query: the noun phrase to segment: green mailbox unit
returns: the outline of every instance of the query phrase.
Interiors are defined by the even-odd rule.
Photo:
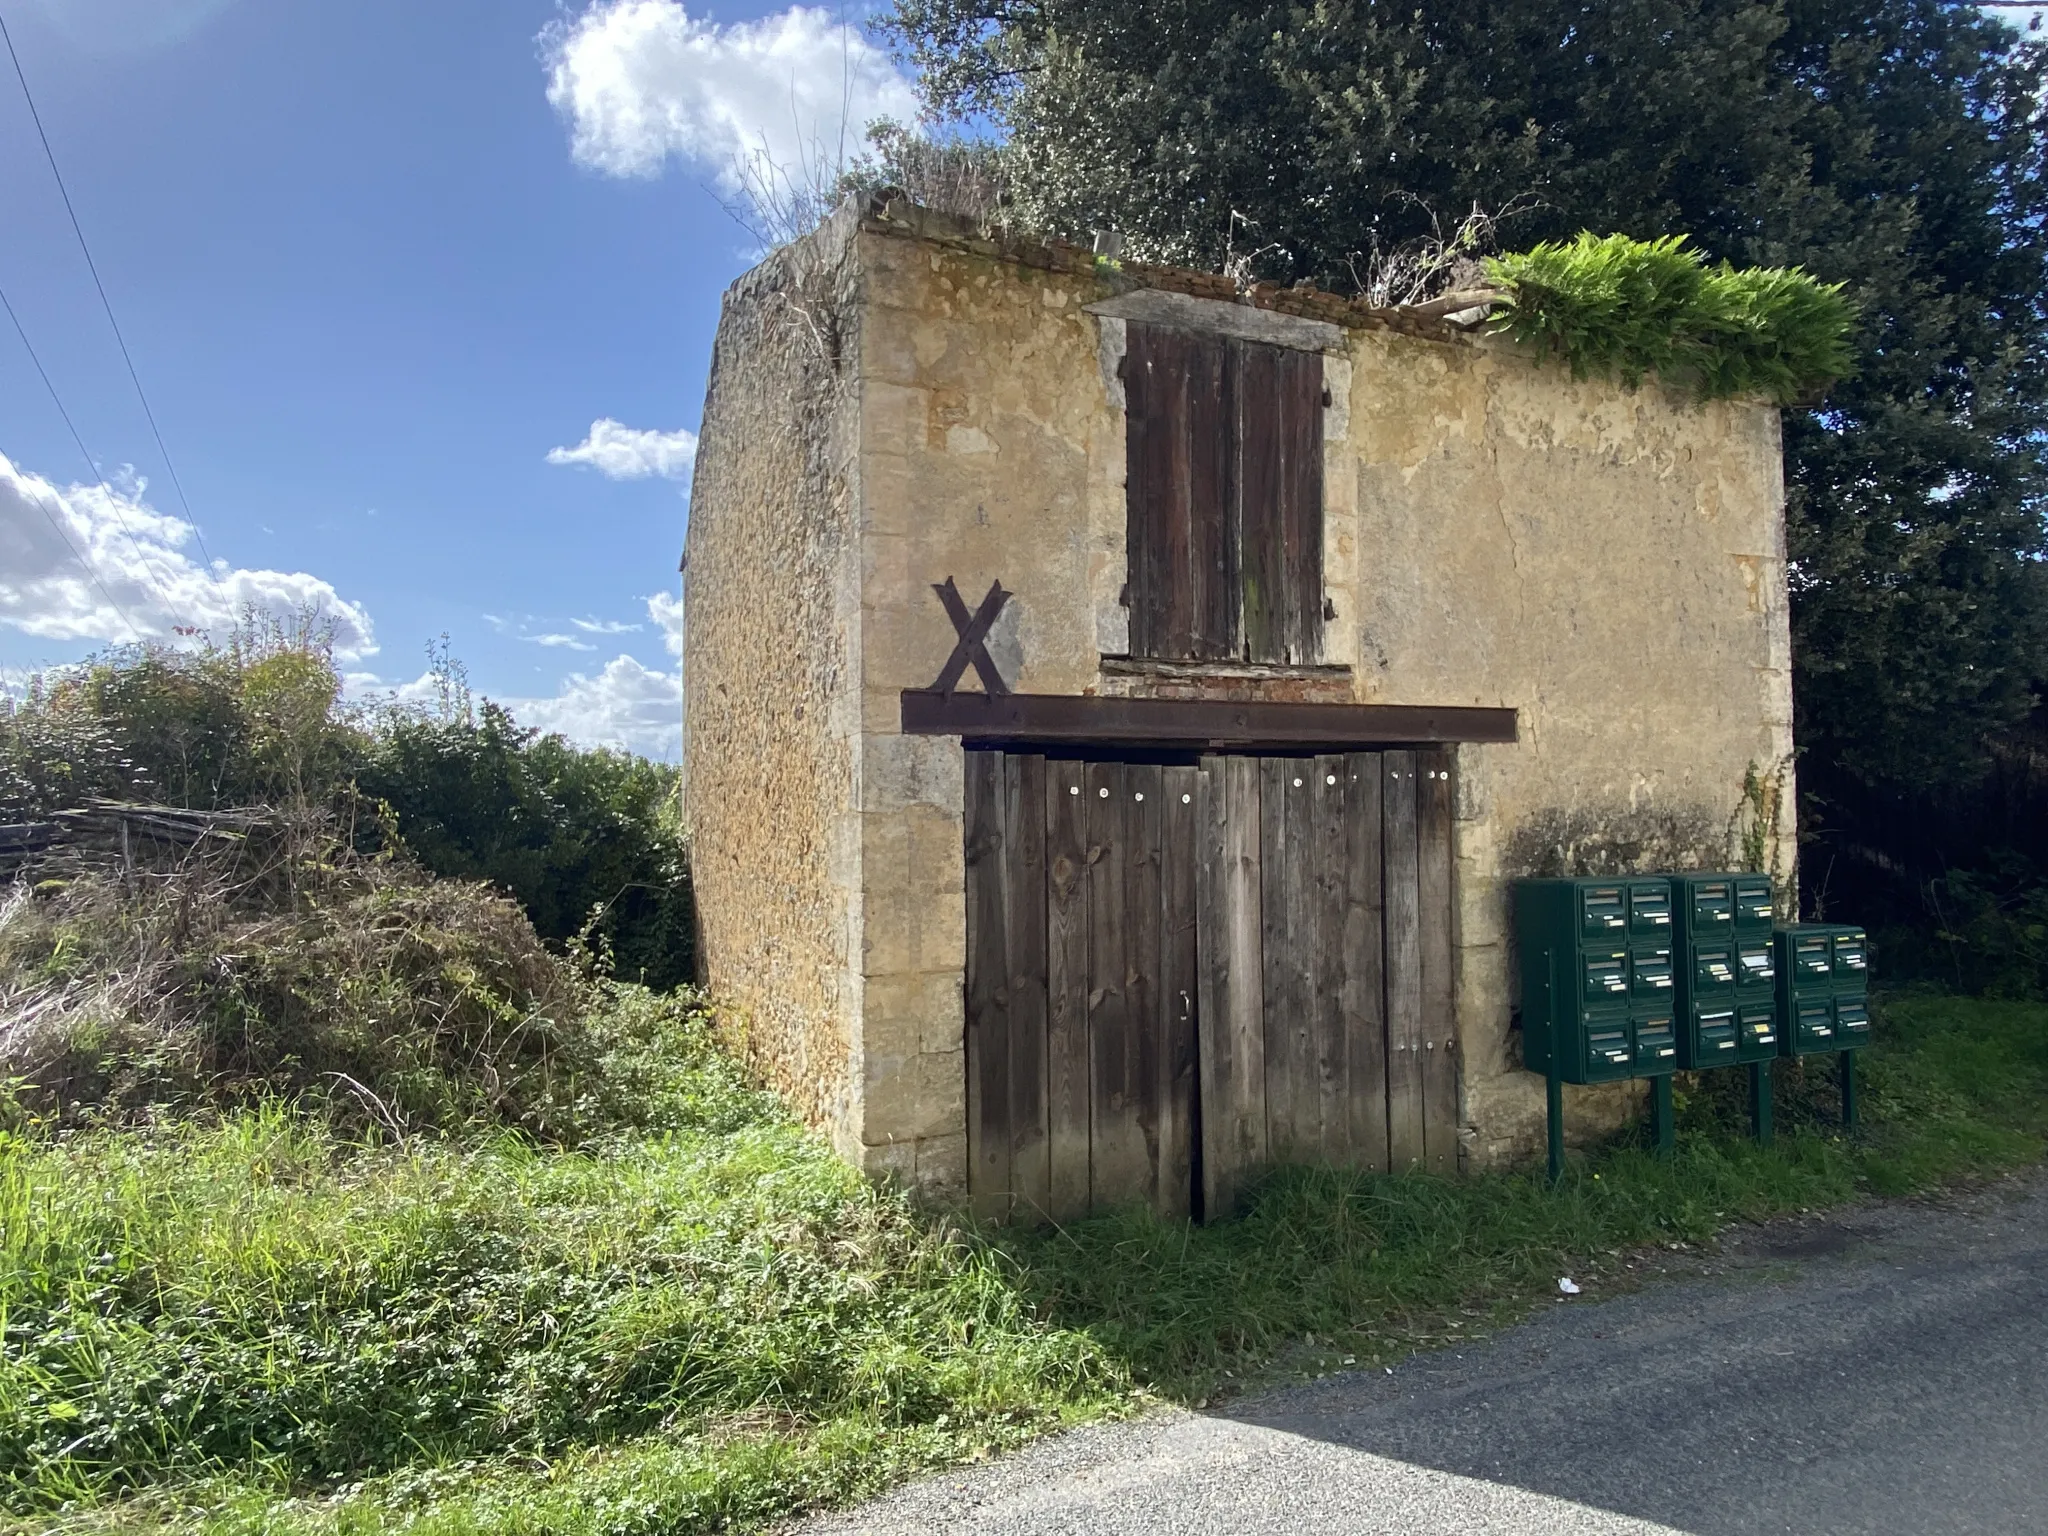
[[[1855,1050],[1870,1040],[1870,1020],[1867,995],[1867,939],[1864,929],[1856,925],[1799,924],[1780,927],[1775,934],[1780,1012],[1786,1023],[1780,1052],[1788,1057]]]
[[[1530,878],[1516,882],[1515,897],[1521,980],[1525,1064],[1530,1070],[1551,1075],[1562,1081],[1582,1084],[1670,1074],[1678,1063],[1671,883],[1667,878]]]
[[[1780,974],[1773,942],[1773,889],[1768,875],[1729,873],[1690,873],[1669,877],[1673,917],[1679,1064],[1691,1070],[1766,1060],[1779,1054],[1783,1035],[1776,978]]]

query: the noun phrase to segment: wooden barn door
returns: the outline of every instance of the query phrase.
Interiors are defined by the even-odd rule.
[[[1143,1202],[1167,1216],[1187,1216],[1192,1196],[1196,968],[1195,857],[1200,773],[1196,768],[1047,759],[1036,754],[966,753],[967,1048],[970,1193],[977,1214],[1065,1220],[1117,1205]]]
[[[966,754],[967,1055],[970,1194],[979,1215],[1062,1219],[1140,1201],[1169,1216],[1226,1213],[1259,1170],[1282,1163],[1449,1170],[1456,1166],[1457,1072],[1452,1017],[1449,757],[1433,752],[1356,753],[1309,758],[1212,757],[1197,769],[970,751]]]
[[[1259,1170],[1281,1164],[1326,1164],[1377,1170],[1455,1170],[1458,1114],[1452,964],[1450,759],[1445,753],[1396,751],[1297,758],[1215,757],[1203,763],[1208,790],[1198,869],[1199,1073],[1204,1211],[1225,1214]]]

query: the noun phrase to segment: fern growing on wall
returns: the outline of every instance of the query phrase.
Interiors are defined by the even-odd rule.
[[[1850,337],[1855,313],[1840,284],[1823,284],[1796,268],[1736,268],[1724,262],[1713,267],[1679,235],[1648,241],[1583,233],[1570,241],[1541,243],[1529,251],[1490,258],[1485,263],[1490,282],[1505,296],[1494,314],[1493,329],[1568,365],[1575,377],[1612,376],[1634,387],[1648,373],[1703,400],[1758,395],[1784,405],[1811,400],[1853,365]]]

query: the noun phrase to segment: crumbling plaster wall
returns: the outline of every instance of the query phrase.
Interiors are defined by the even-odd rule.
[[[698,856],[712,982],[745,973],[747,1006],[774,1025],[773,1077],[861,1163],[947,1195],[964,1187],[962,752],[956,740],[899,735],[901,690],[930,683],[956,638],[930,584],[952,576],[971,609],[995,579],[1014,594],[989,647],[1016,691],[1068,694],[1185,687],[1105,671],[1100,658],[1124,649],[1125,507],[1120,324],[1086,310],[1130,283],[1057,261],[1043,266],[973,241],[920,238],[931,222],[914,211],[849,227],[847,363],[824,423],[791,435],[784,379],[810,377],[792,353],[706,422],[691,538],[707,497],[769,524],[720,555],[720,611],[748,640],[713,640],[707,579],[686,584],[691,803],[713,797],[700,758],[715,741],[745,743],[716,792],[745,794],[757,773],[811,773],[787,801],[721,817],[723,857],[767,860],[751,877],[720,873],[700,830]],[[1541,1083],[1518,1070],[1506,885],[1518,873],[1723,863],[1746,769],[1789,762],[1791,708],[1776,412],[1749,404],[1693,407],[1660,391],[1581,382],[1486,339],[1347,328],[1326,354],[1326,585],[1335,610],[1326,657],[1354,670],[1316,679],[1231,680],[1233,695],[1513,706],[1521,741],[1458,750],[1458,995],[1468,1162],[1483,1167],[1530,1154],[1541,1142]],[[744,726],[704,677],[706,643],[733,651],[718,669],[779,723]],[[1627,1110],[1627,1089],[1574,1093],[1575,1124],[1599,1131]],[[744,456],[753,481],[722,480],[724,453]],[[824,480],[793,473],[826,443]],[[804,688],[828,721],[791,718]],[[801,638],[760,618],[802,612]],[[754,747],[786,744],[777,771]],[[743,590],[724,583],[765,561]]]
[[[1778,412],[1754,403],[1692,405],[1649,383],[1637,391],[1573,379],[1488,339],[1448,344],[1359,331],[1350,338],[1350,475],[1358,548],[1356,697],[1365,702],[1510,706],[1519,710],[1519,742],[1459,748],[1457,825],[1458,993],[1468,1154],[1482,1166],[1533,1154],[1541,1142],[1542,1083],[1520,1069],[1519,1044],[1506,1027],[1514,997],[1508,884],[1516,875],[1727,866],[1747,770],[1780,774],[1784,810],[1773,851],[1781,872],[1792,870],[1792,706]],[[1571,1113],[1582,1131],[1611,1125],[1634,1096],[1629,1089],[1571,1090]]]
[[[684,576],[684,797],[705,979],[740,1031],[749,1063],[848,1156],[860,1157],[861,1002],[858,799],[860,574],[856,533],[858,409],[853,366],[859,344],[850,209],[741,278],[724,296],[693,479]]]

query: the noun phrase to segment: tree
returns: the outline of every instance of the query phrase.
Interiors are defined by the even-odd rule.
[[[444,877],[489,881],[520,900],[541,937],[560,944],[585,931],[610,949],[618,976],[663,989],[691,980],[693,919],[683,842],[675,813],[676,770],[628,753],[578,749],[560,737],[521,727],[502,707],[486,701],[474,713],[467,708],[439,715],[391,713],[369,740],[356,780],[363,793],[390,804],[406,846],[427,868]]]
[[[1251,249],[1263,276],[1353,288],[1360,263],[1473,206],[1524,208],[1506,234],[1516,244],[1612,231],[1644,239],[1681,232],[1709,257],[1742,265],[1794,265],[1847,286],[1862,315],[1856,370],[1818,407],[1785,417],[1798,724],[1810,810],[1844,851],[1885,847],[1903,807],[1979,778],[1995,738],[2025,720],[2048,673],[2048,598],[2039,453],[2048,418],[2048,193],[2044,193],[2043,50],[1971,7],[1930,0],[1531,0],[1525,4],[1237,3],[1209,0],[899,0],[889,27],[917,67],[936,116],[989,116],[1007,132],[1014,202],[1021,220],[1061,234],[1114,225],[1133,254],[1212,267]]]

